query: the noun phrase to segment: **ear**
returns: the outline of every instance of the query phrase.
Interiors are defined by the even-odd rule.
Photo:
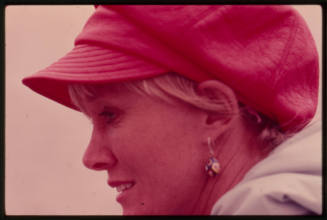
[[[232,124],[233,120],[239,115],[239,111],[238,102],[236,96],[234,92],[231,88],[224,84],[216,80],[209,80],[203,82],[198,85],[197,92],[202,98],[207,99],[210,104],[210,110],[204,110],[204,119],[203,124],[209,132],[213,132],[211,136],[213,138],[217,137],[220,134],[227,130]]]

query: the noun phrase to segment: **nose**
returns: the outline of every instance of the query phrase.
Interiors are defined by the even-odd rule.
[[[83,159],[83,163],[87,168],[95,170],[107,170],[114,166],[116,164],[117,160],[106,142],[104,137],[99,134],[99,132],[98,132],[93,129],[92,136],[89,144],[84,154]]]

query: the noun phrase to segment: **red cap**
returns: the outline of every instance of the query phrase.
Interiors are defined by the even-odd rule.
[[[94,13],[89,19],[80,35],[75,39],[75,48],[65,56],[47,68],[29,77],[23,78],[23,83],[35,91],[47,97],[67,106],[78,110],[71,101],[68,94],[67,85],[71,83],[105,83],[147,78],[157,76],[172,71],[198,82],[213,79],[219,80],[232,88],[240,101],[271,118],[279,124],[284,131],[298,130],[304,127],[313,117],[317,106],[318,88],[318,56],[313,39],[308,28],[303,19],[295,10],[288,6],[220,5],[201,6],[197,5],[134,6],[120,5],[109,6],[99,5]]]

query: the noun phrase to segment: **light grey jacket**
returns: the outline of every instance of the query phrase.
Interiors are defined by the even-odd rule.
[[[257,164],[248,172],[242,181],[231,190],[225,194],[217,201],[212,210],[211,215],[301,215],[322,214],[322,133],[321,122],[315,122],[304,129],[299,133],[286,141],[275,149],[268,157]]]

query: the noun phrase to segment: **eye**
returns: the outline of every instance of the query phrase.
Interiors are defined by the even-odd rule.
[[[111,123],[117,116],[116,113],[109,111],[106,110],[102,112],[98,115],[105,118],[107,123]]]

